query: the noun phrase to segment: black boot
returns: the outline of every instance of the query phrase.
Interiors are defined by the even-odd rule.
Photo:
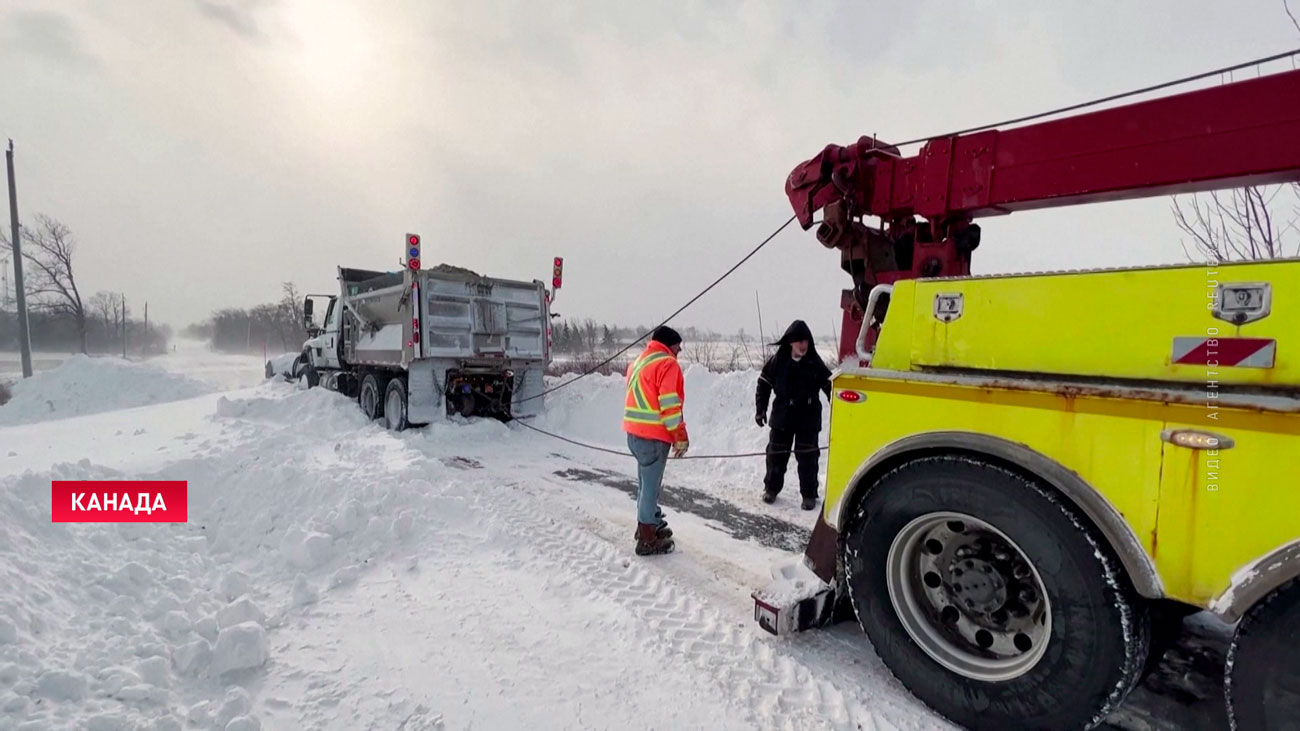
[[[769,490],[765,490],[762,496],[762,500],[766,503],[771,504],[776,500],[777,494],[776,492]]]
[[[818,498],[814,497],[804,497],[801,506],[803,510],[814,510],[817,506]]]

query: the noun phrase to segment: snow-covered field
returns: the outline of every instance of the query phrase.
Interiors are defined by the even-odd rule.
[[[679,551],[650,559],[634,557],[628,462],[492,421],[443,424],[395,435],[365,421],[353,402],[326,391],[263,379],[260,358],[215,355],[192,346],[143,364],[77,358],[22,385],[0,417],[0,731],[47,729],[504,729],[508,728],[951,729],[909,696],[884,668],[852,624],[784,639],[770,637],[753,624],[750,591],[766,582],[770,564],[789,555],[782,542],[810,527],[814,516],[797,508],[795,484],[771,507],[759,501],[762,459],[673,462],[665,496]],[[50,521],[51,479],[187,479],[190,517],[186,524],[55,524]],[[752,423],[754,373],[711,374],[697,366],[686,371],[687,417],[696,454],[762,450],[765,433]],[[620,447],[621,380],[594,377],[554,395],[536,426],[606,446]]]

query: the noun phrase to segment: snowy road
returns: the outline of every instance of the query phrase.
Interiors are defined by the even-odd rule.
[[[645,560],[631,554],[632,514],[626,463],[493,422],[437,425],[395,436],[365,422],[353,404],[333,394],[262,381],[256,361],[187,351],[151,366],[204,385],[205,395],[127,409],[116,394],[101,414],[89,397],[67,417],[0,428],[0,583],[0,694],[0,729],[336,729],[605,728],[945,729],[952,727],[910,698],[850,623],[788,639],[771,638],[754,625],[749,591],[766,582],[769,564],[800,548],[813,519],[786,499],[768,507],[757,500],[757,464],[672,464],[664,503],[680,543],[677,554]],[[49,523],[50,479],[135,478],[188,479],[191,518],[185,525],[67,525]],[[720,376],[691,372],[687,389],[704,450],[750,449],[762,434],[723,406],[751,375]],[[610,443],[608,426],[595,418],[618,392],[594,378],[553,403],[544,424],[581,438]],[[1215,721],[1205,701],[1139,692],[1137,705],[1116,715],[1123,728],[1197,728],[1190,719]],[[103,387],[150,402],[147,391],[168,378],[127,371]],[[1187,685],[1178,666],[1147,682]],[[40,409],[48,394],[29,394],[18,407]]]

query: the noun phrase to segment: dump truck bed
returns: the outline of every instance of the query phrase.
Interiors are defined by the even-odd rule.
[[[353,364],[404,368],[417,358],[434,358],[473,361],[511,360],[540,361],[546,358],[546,296],[544,284],[481,276],[468,270],[445,266],[413,273],[340,269],[344,305],[347,309],[344,324],[344,359]],[[413,337],[418,322],[419,337]],[[412,297],[420,307],[412,308]]]

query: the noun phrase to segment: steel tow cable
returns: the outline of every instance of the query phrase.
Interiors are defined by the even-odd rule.
[[[653,334],[654,329],[666,324],[710,291],[734,272],[756,254],[794,221],[797,217],[793,215],[782,224],[747,254],[719,277],[653,328],[601,362],[571,379],[534,395],[520,399],[514,403],[523,403],[550,394],[600,370]]]
[[[559,435],[528,424],[519,417],[513,421],[528,429],[570,444],[592,450],[625,457],[634,456],[629,452],[590,444]],[[715,460],[743,458],[764,457],[770,454],[793,454],[814,451],[810,449],[796,449],[771,452],[766,451],[745,453],[714,455],[692,455],[688,454],[674,459],[711,459]],[[826,451],[829,446],[819,446],[816,451]]]

